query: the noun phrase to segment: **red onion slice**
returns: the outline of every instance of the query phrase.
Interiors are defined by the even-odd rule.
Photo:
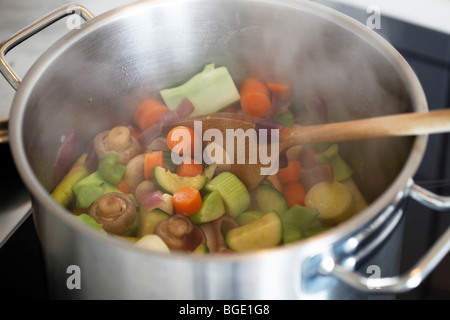
[[[149,191],[145,190],[141,190],[141,191],[136,192],[135,196],[140,204],[144,206],[146,210],[150,211],[159,207],[164,201],[162,197],[162,192],[158,190],[153,190]]]
[[[331,183],[333,180],[334,175],[333,174],[333,170],[332,166],[328,163],[324,163],[322,164],[318,164],[315,166],[302,170],[300,177],[300,182],[304,187],[306,191],[309,191],[312,187],[318,183],[322,182],[326,182]]]
[[[256,130],[257,138],[258,143],[261,143],[260,139],[263,132],[259,130],[261,130],[265,129],[266,131],[266,140],[267,144],[271,144],[271,130],[273,129],[277,129],[279,130],[282,126],[280,123],[272,119],[266,118],[263,119],[255,123],[254,128]]]
[[[185,98],[182,99],[180,103],[175,110],[169,112],[163,115],[160,119],[163,123],[168,123],[176,121],[187,117],[193,112],[195,107],[189,99],[185,97]]]
[[[137,139],[140,144],[142,149],[145,149],[151,142],[157,138],[162,135],[162,128],[160,124],[156,124],[147,129],[140,133]]]
[[[88,147],[86,162],[86,166],[89,172],[93,172],[97,169],[99,162],[97,155],[95,151],[94,143],[92,142],[91,142]]]
[[[328,122],[328,110],[326,102],[321,98],[319,97],[314,96],[305,100],[304,103],[305,107],[306,107],[310,114],[310,119],[309,123],[313,124],[317,124],[324,123]]]
[[[200,244],[205,243],[207,242],[206,236],[202,229],[198,226],[194,225],[192,231],[183,238],[183,249],[186,251],[192,251],[197,248]]]
[[[63,176],[69,169],[72,163],[75,156],[76,144],[76,137],[74,133],[71,133],[64,141],[59,148],[56,159],[52,174],[52,180],[54,183],[60,180]]]

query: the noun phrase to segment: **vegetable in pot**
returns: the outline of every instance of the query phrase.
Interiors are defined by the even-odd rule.
[[[161,222],[157,225],[155,232],[166,244],[171,250],[192,251],[207,240],[201,229],[193,224],[188,218],[180,214],[175,214],[168,219]]]
[[[75,217],[79,220],[81,221],[85,224],[88,225],[101,232],[106,234],[106,232],[103,227],[102,224],[97,223],[97,222],[94,218],[89,215],[85,213],[83,213]]]
[[[88,170],[85,164],[87,156],[87,154],[83,154],[74,164],[67,174],[63,178],[59,183],[51,194],[51,196],[56,202],[65,207],[67,207],[74,197],[74,193],[73,188],[77,183],[88,175]]]
[[[79,181],[73,186],[73,190],[76,196],[76,203],[78,207],[84,209],[88,208],[101,196],[105,194],[114,192],[118,193],[122,193],[116,186],[111,184],[104,180],[98,171],[95,172],[86,177]],[[128,196],[134,198],[130,193]]]
[[[148,234],[139,239],[135,244],[138,248],[139,247],[154,251],[166,253],[170,253],[170,249],[160,237],[154,234]]]
[[[241,182],[237,176],[230,172],[222,172],[205,185],[205,190],[210,192],[218,190],[222,198],[227,213],[233,217],[235,217],[246,210],[249,206],[251,201],[249,193],[245,185]]]
[[[130,160],[126,165],[125,173],[123,179],[127,184],[132,192],[134,192],[136,188],[139,184],[145,180],[145,170],[144,166],[145,160],[145,154],[139,154]]]
[[[353,197],[349,190],[342,184],[338,182],[329,183],[323,182],[317,184],[310,189],[306,195],[305,202],[307,207],[316,209],[319,213],[318,220],[330,225],[334,225],[347,219],[354,213],[354,204]]]
[[[99,164],[98,170],[103,179],[111,184],[115,184],[119,183],[122,179],[125,173],[126,169],[125,165],[123,165],[117,162],[119,155],[117,154],[109,154],[102,159]]]
[[[134,229],[136,222],[137,214],[135,202],[127,195],[120,193],[113,192],[104,195],[97,199],[90,209],[89,214],[97,223],[102,224],[104,229],[108,232],[115,234],[122,235],[129,234]]]
[[[95,149],[98,159],[101,159],[110,154],[115,153],[119,155],[117,162],[121,164],[126,164],[141,151],[141,146],[137,139],[132,135],[130,129],[124,126],[117,126],[110,130],[107,130],[100,133],[94,138],[94,145]]]
[[[204,67],[203,71],[197,74],[185,83],[178,87],[161,90],[160,94],[169,109],[173,110],[177,108],[183,98],[188,98],[194,106],[194,110],[189,116],[198,116],[216,112],[240,100],[239,93],[226,67],[221,67],[215,68],[215,64],[209,64]]]
[[[275,212],[273,211],[266,214],[260,218],[242,226],[231,230],[226,235],[226,243],[230,249],[237,252],[241,252],[254,250],[274,247],[281,243],[283,232],[282,222],[280,216]]]

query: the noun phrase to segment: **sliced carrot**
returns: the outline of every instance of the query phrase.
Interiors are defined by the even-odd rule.
[[[287,166],[288,167],[279,169],[277,175],[279,180],[282,184],[286,184],[292,182],[298,182],[300,178],[300,174],[301,168],[300,161],[289,161]]]
[[[270,93],[266,85],[260,80],[256,78],[247,78],[241,85],[240,89],[241,103],[241,108],[246,114],[258,117],[263,117],[269,112],[271,108],[271,104]]]
[[[178,165],[177,170],[176,172],[178,176],[187,177],[193,177],[201,174],[203,169],[202,165],[200,164],[194,163],[194,159],[190,158],[188,159],[184,159],[182,163]]]
[[[270,93],[268,88],[266,84],[257,78],[249,77],[251,78],[246,78],[242,83],[240,87],[240,95],[244,94],[257,91],[262,93],[266,95],[266,96],[270,96]]]
[[[202,206],[202,199],[199,190],[193,187],[184,187],[173,193],[173,202],[174,208],[176,212],[187,216],[191,215],[199,211]]]
[[[131,190],[127,182],[123,179],[120,182],[115,185],[118,190],[126,194],[130,194],[131,192]]]
[[[144,156],[144,173],[145,179],[149,180],[152,176],[152,169],[155,167],[164,167],[163,155],[163,151],[153,151],[155,152],[145,153]]]
[[[285,184],[283,187],[283,194],[287,202],[289,207],[291,207],[296,204],[302,206],[306,205],[305,204],[305,197],[306,195],[305,190],[302,184],[298,182],[290,182],[292,183]]]
[[[271,107],[271,103],[270,98],[263,94],[259,92],[254,92],[244,95],[246,96],[241,96],[241,105],[242,109],[246,114],[257,117],[263,117],[270,111]]]
[[[158,99],[154,98],[150,98],[143,101],[138,105],[134,112],[133,117],[134,121],[142,131],[158,123],[162,115],[170,111],[166,106],[165,106],[163,102]]]
[[[135,137],[138,137],[140,135],[141,131],[140,129],[132,127],[130,127],[130,134]]]
[[[170,149],[175,152],[181,155],[183,154],[187,155],[190,151],[190,155],[193,155],[194,147],[194,130],[191,128],[183,126],[177,126],[170,131],[167,136],[167,144]]]
[[[292,99],[292,87],[289,85],[281,83],[273,82],[266,82],[266,84],[271,94],[272,95],[280,100],[289,101]]]

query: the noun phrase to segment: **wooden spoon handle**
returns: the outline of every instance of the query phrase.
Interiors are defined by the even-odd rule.
[[[450,109],[445,109],[421,113],[407,113],[355,120],[319,125],[296,127],[291,128],[283,127],[280,131],[280,143],[284,149],[286,148],[301,144],[328,142],[337,142],[375,138],[402,136],[407,136],[422,135],[438,133],[450,132]]]

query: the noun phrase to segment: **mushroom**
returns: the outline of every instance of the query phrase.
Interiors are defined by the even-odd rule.
[[[240,226],[236,219],[227,214],[224,214],[219,218],[213,221],[206,223],[202,224],[200,227],[203,231],[206,237],[206,243],[211,253],[227,251],[228,249],[224,236],[228,231],[232,229]]]
[[[89,215],[92,216],[97,223],[102,224],[104,229],[108,232],[115,234],[122,235],[133,229],[137,214],[136,213],[136,206],[133,200],[128,195],[112,192],[103,195],[94,202],[89,211]]]
[[[175,214],[168,219],[161,222],[157,225],[155,232],[166,244],[171,250],[193,251],[196,248],[202,243],[206,242],[206,238],[202,230],[197,226],[192,224],[192,223],[187,217],[180,214]]]
[[[94,139],[94,146],[98,159],[101,159],[107,155],[113,153],[119,154],[117,162],[121,164],[126,164],[141,151],[141,146],[137,139],[133,136],[132,136],[129,128],[124,126],[117,126],[109,130],[104,131],[96,135]]]
[[[145,158],[144,154],[139,154],[133,158],[127,163],[125,172],[124,176],[124,180],[130,188],[130,190],[134,193],[138,185],[145,180],[144,167],[144,158]]]

